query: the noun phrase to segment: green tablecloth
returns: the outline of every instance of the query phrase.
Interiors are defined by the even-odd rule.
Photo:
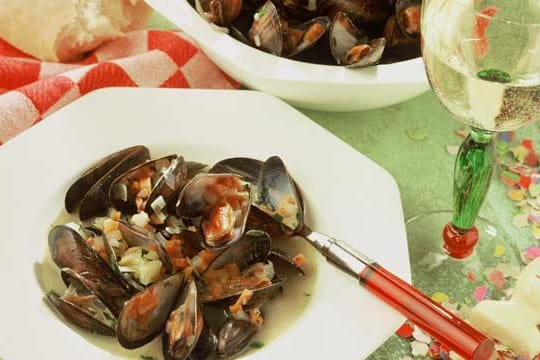
[[[460,145],[461,139],[455,135],[455,131],[464,128],[443,107],[431,92],[427,92],[409,101],[386,108],[362,112],[335,113],[304,110],[299,110],[317,123],[374,161],[389,172],[397,181],[401,194],[404,213],[406,219],[423,212],[434,210],[447,209],[451,208],[453,166],[455,157],[449,154],[446,149],[446,145]],[[506,196],[507,188],[498,180],[494,179],[480,214],[495,223],[508,233],[521,249],[536,243],[528,229],[516,230],[512,224],[512,218],[515,212],[515,206]],[[409,341],[392,336],[368,359],[373,360],[400,359],[411,354]],[[540,138],[540,131],[537,124],[531,124],[517,132],[516,136],[531,138],[537,142]],[[172,26],[157,15],[153,15],[148,27],[172,28]],[[410,258],[415,260],[415,245],[409,241]],[[415,136],[410,136],[411,132],[422,133],[426,138],[420,142]],[[413,273],[413,282],[417,278],[430,275],[419,273]]]

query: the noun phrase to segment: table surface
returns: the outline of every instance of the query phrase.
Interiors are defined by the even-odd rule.
[[[395,178],[400,189],[405,219],[424,212],[451,208],[452,199],[452,186],[453,168],[455,157],[447,152],[446,145],[459,145],[462,139],[454,133],[465,127],[443,108],[431,91],[429,91],[409,101],[386,108],[360,112],[335,113],[298,109],[304,114],[357,150],[377,163]],[[514,204],[507,196],[507,188],[495,175],[480,215],[500,226],[517,244],[520,250],[537,243],[528,229],[517,230],[511,223],[515,210]],[[370,360],[402,359],[411,355],[410,342],[394,335],[369,357]],[[516,131],[516,138],[530,138],[536,143],[540,138],[540,130],[536,122]],[[172,28],[174,27],[158,15],[154,14],[147,27]],[[409,241],[410,258],[415,259],[415,245]],[[412,272],[413,284],[415,279],[427,275]],[[411,136],[411,132],[421,136]]]

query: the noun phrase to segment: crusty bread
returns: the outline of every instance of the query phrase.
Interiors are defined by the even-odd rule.
[[[127,31],[142,28],[151,14],[151,9],[141,0],[0,0],[0,37],[21,50],[40,59],[51,61],[68,61],[77,59],[82,53],[93,49],[108,40],[121,36]]]

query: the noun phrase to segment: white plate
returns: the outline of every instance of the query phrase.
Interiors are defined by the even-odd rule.
[[[45,359],[102,359],[117,358],[117,352],[108,352],[97,346],[95,338],[82,336],[57,319],[42,301],[43,295],[34,272],[34,265],[43,259],[49,226],[61,211],[65,191],[77,175],[94,161],[115,150],[135,144],[146,144],[154,156],[174,151],[189,159],[211,162],[230,156],[249,156],[263,159],[274,154],[281,156],[304,191],[310,214],[306,221],[317,229],[349,242],[406,280],[411,279],[399,191],[393,178],[374,163],[278,99],[258,92],[145,89],[106,89],[91,93],[63,109],[0,148],[1,198],[0,279],[2,286],[0,301],[0,358],[7,360],[40,358]],[[357,360],[365,357],[379,346],[402,322],[402,318],[359,286],[356,281],[327,264],[320,256],[312,256],[311,261],[318,271],[309,304],[299,319],[281,335],[250,356],[250,360],[295,356],[307,359],[329,358],[338,355],[341,360]],[[139,359],[140,352],[134,350],[129,357]]]
[[[349,69],[342,67],[310,64],[274,56],[248,46],[217,30],[199,15],[186,0],[146,0],[146,2],[170,21],[191,36],[217,65],[232,77],[251,89],[259,90],[277,96],[294,105],[304,108],[329,111],[343,111],[364,110],[392,105],[409,99],[429,89],[422,60],[421,58],[385,65],[380,65],[363,69]]]

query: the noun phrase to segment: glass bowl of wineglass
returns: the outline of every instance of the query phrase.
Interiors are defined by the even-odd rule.
[[[432,89],[444,107],[460,121],[470,128],[470,133],[461,146],[456,158],[454,170],[453,211],[436,211],[418,215],[406,222],[409,241],[420,260],[412,264],[413,272],[423,274],[412,280],[416,286],[428,293],[442,292],[450,295],[452,299],[471,305],[475,303],[471,296],[488,269],[506,262],[509,267],[519,266],[520,258],[514,243],[495,223],[478,216],[496,165],[496,158],[493,143],[494,136],[499,132],[514,130],[540,118],[540,2],[531,0],[423,0],[422,19],[422,52],[426,71]],[[493,286],[491,298],[505,298],[505,287]]]

